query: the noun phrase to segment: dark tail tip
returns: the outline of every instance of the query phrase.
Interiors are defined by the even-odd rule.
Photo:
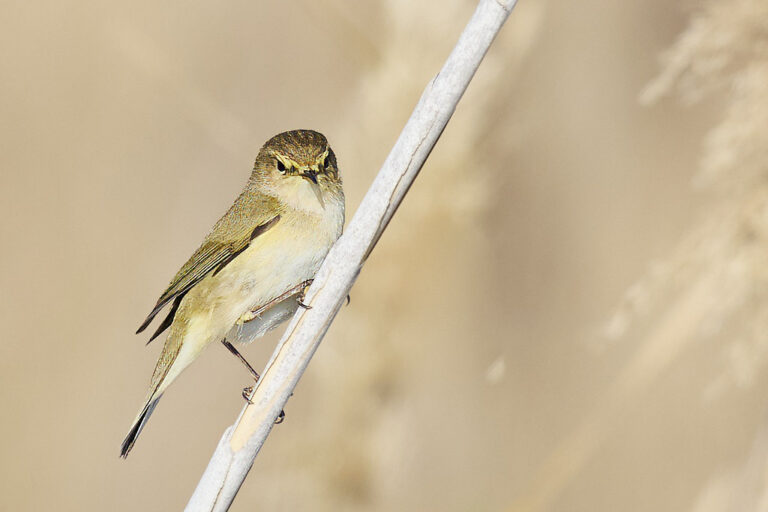
[[[121,445],[120,453],[120,457],[125,459],[133,447],[146,422],[147,422],[162,395],[161,395],[147,403],[144,407],[132,426],[129,432]]]
[[[154,318],[170,299],[166,299],[165,301],[158,301],[158,302],[138,329],[137,328],[136,334],[143,332],[147,328]]]
[[[136,422],[132,427],[124,440],[121,445],[120,453],[120,457],[125,459],[133,447],[143,425],[145,421],[146,415],[144,414],[139,421]]]

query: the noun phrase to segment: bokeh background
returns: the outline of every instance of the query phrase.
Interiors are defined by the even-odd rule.
[[[747,511],[768,509],[768,356],[768,5],[762,0],[624,0],[522,0],[488,55],[440,142],[354,287],[351,305],[341,311],[286,409],[287,421],[272,431],[232,510],[391,511]],[[469,0],[431,2],[330,0],[199,2],[42,2],[0,3],[0,427],[0,510],[179,510],[190,495],[224,429],[237,416],[249,375],[222,347],[211,347],[169,390],[127,461],[118,460],[118,447],[145,392],[161,342],[145,347],[146,337],[132,334],[165,285],[240,191],[261,143],[282,129],[315,128],[327,134],[338,154],[352,214],[430,77],[439,69],[475,5]],[[278,331],[244,351],[257,368],[262,367],[279,337]]]

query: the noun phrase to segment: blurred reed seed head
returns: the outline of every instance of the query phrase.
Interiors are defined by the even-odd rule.
[[[725,101],[723,116],[710,131],[703,146],[701,163],[695,181],[712,192],[712,204],[703,214],[700,222],[689,231],[671,257],[654,265],[646,277],[630,289],[607,329],[608,336],[614,338],[624,335],[634,320],[650,311],[666,311],[687,292],[699,286],[706,286],[695,314],[685,321],[697,323],[695,331],[701,335],[721,335],[727,338],[723,374],[715,377],[705,395],[717,394],[730,384],[749,386],[753,377],[768,358],[768,219],[768,3],[762,0],[733,0],[724,2],[707,2],[664,57],[662,73],[642,92],[641,101],[648,103],[674,93],[688,103],[722,95]]]

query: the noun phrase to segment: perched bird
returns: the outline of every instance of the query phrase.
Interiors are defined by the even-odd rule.
[[[169,328],[168,335],[152,376],[148,394],[121,447],[121,456],[126,457],[163,393],[174,379],[211,343],[221,341],[253,371],[230,342],[247,343],[267,332],[289,317],[298,308],[305,287],[309,284],[332,245],[341,234],[344,220],[344,194],[335,155],[324,136],[312,130],[296,130],[279,134],[268,140],[258,153],[252,173],[244,190],[173,279],[137,332],[142,332],[165,306],[170,304],[169,313],[154,333],[150,341]]]

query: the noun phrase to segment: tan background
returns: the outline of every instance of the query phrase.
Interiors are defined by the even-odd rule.
[[[232,510],[667,511],[757,510],[763,494],[766,435],[765,315],[761,251],[736,262],[740,239],[709,230],[707,222],[752,185],[733,191],[716,181],[698,189],[693,183],[712,152],[712,131],[726,119],[761,111],[735,102],[727,82],[756,57],[746,50],[716,84],[692,82],[685,90],[715,89],[694,106],[669,95],[645,107],[638,97],[664,67],[658,60],[704,5],[697,1],[521,1],[420,177],[353,289],[351,306],[343,309],[251,472]],[[178,510],[185,504],[224,428],[236,417],[248,375],[224,349],[212,346],[169,391],[127,461],[118,460],[118,447],[141,400],[160,347],[132,334],[166,283],[237,194],[264,139],[284,129],[313,128],[325,132],[337,150],[352,214],[426,82],[440,66],[473,8],[471,0],[360,2],[350,0],[259,2],[8,2],[0,4],[0,326],[0,510]],[[750,140],[756,175],[765,168],[766,128],[757,121],[723,143],[736,152]],[[736,38],[748,49],[767,31],[759,25],[735,38],[716,39],[723,53]],[[261,368],[277,339],[274,333],[245,352]],[[742,18],[723,20],[723,30],[764,14],[737,0]],[[719,248],[716,256],[699,258],[707,241]],[[762,240],[759,225],[744,240]]]

